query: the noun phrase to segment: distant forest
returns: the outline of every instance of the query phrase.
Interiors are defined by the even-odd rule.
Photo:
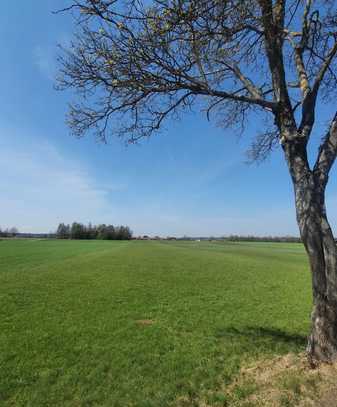
[[[252,242],[278,242],[297,243],[301,243],[301,239],[300,237],[288,236],[260,236],[262,237],[249,235],[248,236],[236,235],[231,235],[222,239],[225,240],[235,242],[245,241]]]
[[[0,227],[0,238],[47,238],[70,239],[89,239],[112,240],[129,240],[133,238],[133,233],[128,226],[118,226],[102,224],[96,226],[91,224],[85,225],[81,223],[75,222],[71,224],[60,223],[56,232],[46,233],[21,233],[16,227],[6,228],[5,229]],[[158,236],[152,237],[145,235],[141,237],[137,237],[137,239],[148,240],[154,239],[155,240],[161,239],[170,240],[199,240],[197,241],[211,240],[237,242],[276,242],[301,243],[301,238],[294,236],[273,236],[233,235],[217,237],[208,236],[194,237],[185,236],[181,237],[170,237],[162,238]]]
[[[128,226],[118,226],[101,224],[96,226],[91,224],[86,225],[79,223],[75,222],[70,225],[68,224],[60,223],[57,229],[56,234],[57,239],[89,239],[112,240],[130,240],[132,237],[132,232]]]
[[[0,237],[16,237],[18,233],[19,233],[17,228],[15,227],[11,227],[13,228],[7,228],[3,230],[0,227]]]

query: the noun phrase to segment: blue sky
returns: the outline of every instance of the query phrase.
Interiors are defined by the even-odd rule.
[[[59,222],[69,222],[128,224],[136,234],[166,235],[220,235],[237,234],[276,235],[297,234],[292,188],[280,149],[261,165],[249,166],[245,165],[245,151],[258,123],[249,125],[244,137],[236,139],[230,130],[219,129],[199,114],[191,114],[179,122],[168,122],[163,132],[138,146],[126,147],[121,140],[110,139],[108,145],[99,144],[90,136],[80,140],[71,137],[65,123],[65,115],[71,96],[54,90],[53,85],[57,67],[55,60],[57,43],[65,43],[71,38],[72,22],[67,15],[53,15],[51,11],[63,6],[64,1],[40,0],[18,2],[3,0],[0,21],[1,74],[0,81],[0,227],[17,226],[20,231],[45,232],[55,230]],[[337,190],[336,173],[333,172],[328,190],[328,209],[332,225],[337,227]],[[321,136],[330,109],[322,107],[315,133]]]

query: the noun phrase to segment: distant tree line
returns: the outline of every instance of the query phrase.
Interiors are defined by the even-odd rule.
[[[102,224],[98,225],[93,225],[90,223],[87,225],[80,223],[75,222],[70,225],[68,224],[60,223],[57,229],[56,234],[57,239],[90,239],[113,240],[130,240],[132,237],[132,232],[128,226],[118,226]]]
[[[0,227],[0,237],[16,237],[18,234],[19,233],[17,228],[15,227],[11,227],[13,228],[7,228],[3,230]]]
[[[297,243],[301,243],[301,239],[299,237],[289,236],[264,236],[260,237],[256,236],[252,236],[230,235],[232,236],[224,237],[224,240],[236,242],[234,241],[241,241],[262,242],[282,242]]]

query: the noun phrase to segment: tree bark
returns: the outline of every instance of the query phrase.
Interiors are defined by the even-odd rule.
[[[335,241],[326,215],[325,198],[325,189],[327,181],[327,175],[310,169],[307,159],[305,146],[293,144],[284,146],[285,152],[293,182],[295,194],[297,220],[302,240],[309,258],[312,277],[313,307],[311,318],[312,325],[308,341],[307,350],[309,361],[313,364],[320,362],[332,362],[337,360],[337,253]]]

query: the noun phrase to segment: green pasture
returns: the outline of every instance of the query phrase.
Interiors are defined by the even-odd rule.
[[[303,247],[298,244],[264,243],[121,241],[2,240],[0,244],[0,406],[112,406],[128,407],[203,406],[231,406],[241,394],[228,395],[222,390],[234,380],[242,364],[251,360],[303,350],[308,330],[311,301],[310,275]]]

